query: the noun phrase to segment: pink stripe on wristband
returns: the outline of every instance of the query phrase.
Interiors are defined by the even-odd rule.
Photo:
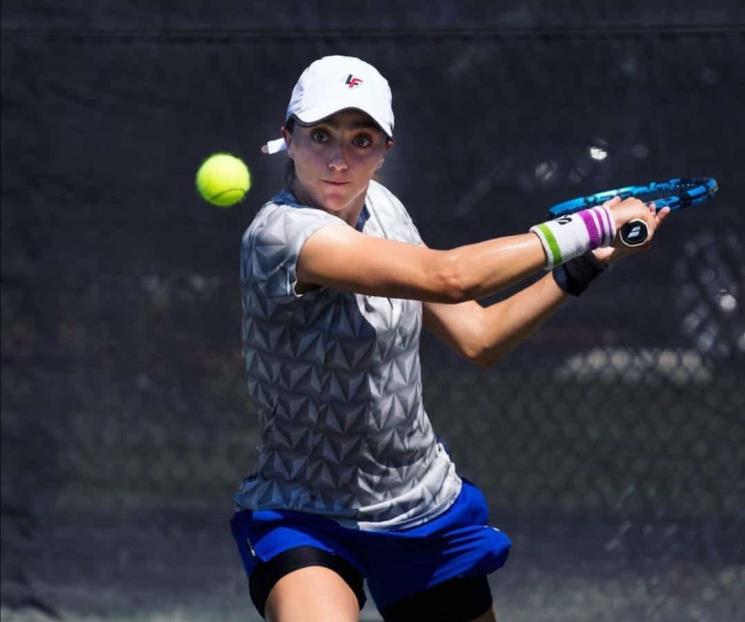
[[[612,216],[608,208],[601,206],[596,208],[600,213],[601,220],[602,218],[606,225],[606,238],[604,242],[603,246],[607,246],[611,245],[615,237],[615,230],[613,222]]]
[[[612,217],[608,209],[602,205],[571,214],[531,227],[530,231],[536,234],[540,240],[546,256],[546,269],[550,269],[584,253],[599,247],[607,246],[613,241],[615,234]]]
[[[580,212],[588,230],[588,234],[590,238],[591,248],[603,247],[612,244],[615,234],[612,218],[608,209],[602,206],[599,206]],[[587,220],[592,217],[593,228]]]
[[[590,242],[590,249],[594,249],[601,245],[602,240],[604,236],[598,230],[596,223],[596,218],[594,217],[593,210],[584,210],[579,212],[580,215],[588,231]]]
[[[596,220],[597,224],[600,229],[602,233],[601,235],[600,246],[607,246],[608,228],[606,219],[602,208],[597,207],[592,209],[593,215]]]

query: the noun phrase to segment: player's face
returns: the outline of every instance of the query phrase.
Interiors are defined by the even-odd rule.
[[[357,110],[350,109],[341,111],[312,126],[301,126],[297,124],[291,134],[285,130],[285,137],[288,142],[288,155],[294,161],[295,175],[294,192],[299,200],[332,213],[354,224],[364,201],[369,182],[382,164],[392,142],[367,114]]]

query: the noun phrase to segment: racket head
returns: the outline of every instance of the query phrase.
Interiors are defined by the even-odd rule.
[[[634,185],[604,191],[558,203],[549,209],[550,216],[554,218],[599,205],[619,195],[622,199],[634,197],[639,199],[648,204],[654,202],[658,211],[664,207],[675,210],[700,204],[710,199],[718,191],[718,184],[715,178],[707,177],[698,177],[696,178],[672,178],[665,181],[653,182],[643,185]]]

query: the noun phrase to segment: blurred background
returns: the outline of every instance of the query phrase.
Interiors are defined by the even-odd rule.
[[[381,179],[404,201],[430,247],[444,248],[529,229],[556,202],[598,190],[676,176],[713,175],[722,189],[712,203],[672,216],[651,252],[616,266],[581,297],[566,304],[540,332],[493,370],[478,371],[426,336],[422,345],[425,405],[462,473],[485,488],[493,522],[514,538],[514,554],[493,582],[498,619],[505,621],[737,620],[745,609],[745,275],[742,142],[745,137],[745,10],[738,0],[552,3],[547,1],[238,1],[164,0],[159,2],[6,0],[2,2],[2,615],[4,620],[256,620],[228,528],[232,492],[251,467],[257,422],[241,376],[238,252],[241,235],[262,203],[283,187],[284,156],[262,157],[258,146],[278,133],[293,83],[312,59],[331,53],[355,54],[377,66],[393,86],[397,142]],[[255,183],[244,203],[226,211],[200,202],[193,188],[194,172],[204,156],[223,149],[246,159]],[[369,605],[362,620],[380,619]]]

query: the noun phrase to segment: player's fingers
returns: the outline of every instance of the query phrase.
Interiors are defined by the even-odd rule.
[[[671,211],[669,207],[665,207],[660,210],[652,214],[652,218],[650,219],[650,223],[652,226],[652,231],[655,231],[664,221],[667,218]]]
[[[634,197],[630,197],[625,201],[629,203],[628,204],[640,207],[647,207],[646,203],[645,203],[638,198]]]
[[[655,218],[658,227],[663,221],[667,219],[671,211],[669,207],[663,207],[660,211],[656,213]]]
[[[668,217],[671,211],[669,207],[664,207],[656,212],[652,209],[649,213],[649,220],[645,219],[648,226],[648,236],[645,243],[635,248],[640,252],[644,252],[650,249],[656,231],[659,227]],[[650,207],[654,208],[654,203]]]
[[[646,208],[646,204],[634,197],[629,197],[613,205],[618,205],[619,208],[630,209],[639,209]]]
[[[639,204],[629,204],[631,210],[629,213],[631,217],[628,222],[641,221],[646,225],[646,237],[644,242],[637,245],[633,245],[633,252],[643,252],[649,250],[657,227],[660,221],[657,217],[654,204],[648,205],[642,202]]]
[[[645,220],[649,227],[649,221],[652,217],[650,212],[645,203],[635,198],[631,197],[610,205],[612,216],[615,222],[616,230],[620,230],[621,227],[632,220],[639,219]]]
[[[621,202],[621,198],[620,196],[616,196],[608,200],[603,203],[603,206],[609,208],[614,206],[620,203]]]

